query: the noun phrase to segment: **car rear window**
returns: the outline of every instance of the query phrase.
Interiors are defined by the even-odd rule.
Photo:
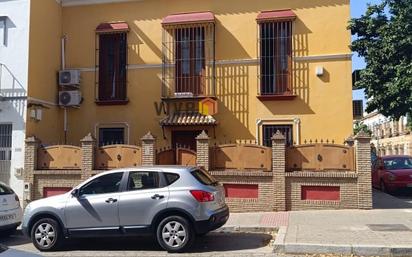
[[[2,184],[0,184],[0,195],[7,195],[15,193],[13,191],[13,190],[6,186]]]
[[[177,181],[180,177],[178,174],[174,173],[164,173],[167,181],[167,185],[170,185]]]
[[[191,174],[201,183],[205,185],[213,185],[217,184],[217,180],[206,172],[200,169],[198,169],[191,172]]]

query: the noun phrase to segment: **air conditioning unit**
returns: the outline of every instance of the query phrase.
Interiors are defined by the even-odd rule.
[[[62,70],[60,71],[59,72],[59,85],[64,86],[75,85],[79,85],[80,83],[80,71],[78,70]]]
[[[81,92],[78,90],[73,90],[71,91],[60,91],[59,94],[59,105],[62,106],[66,107],[71,106],[79,106],[82,100]]]

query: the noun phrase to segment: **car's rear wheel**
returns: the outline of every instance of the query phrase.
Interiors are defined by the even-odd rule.
[[[50,251],[58,249],[62,241],[63,237],[61,229],[57,221],[53,219],[49,218],[44,218],[37,221],[32,228],[31,233],[31,238],[34,245],[38,250],[43,251]]]
[[[192,244],[195,238],[195,234],[191,225],[188,220],[182,217],[178,216],[171,216],[163,219],[159,224],[157,228],[157,240],[161,247],[169,252],[181,252],[189,248]]]

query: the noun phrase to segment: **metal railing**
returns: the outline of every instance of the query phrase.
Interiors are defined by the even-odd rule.
[[[13,73],[5,64],[1,63],[0,64],[0,101],[15,100],[26,99],[27,97],[27,91],[20,81],[19,81]]]

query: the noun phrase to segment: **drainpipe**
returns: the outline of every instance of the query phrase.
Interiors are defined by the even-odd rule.
[[[61,40],[61,69],[64,70],[65,70],[65,53],[66,41],[67,37],[68,36],[64,35]],[[68,108],[64,107],[64,144],[67,144],[68,124],[68,116],[67,109]]]

